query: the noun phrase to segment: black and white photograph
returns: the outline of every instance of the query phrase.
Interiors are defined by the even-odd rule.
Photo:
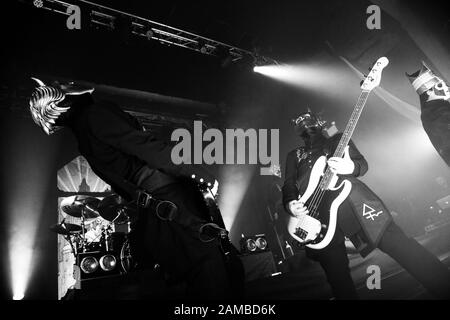
[[[281,319],[304,303],[338,305],[342,299],[361,302],[450,300],[450,13],[444,1],[368,0],[203,1],[7,0],[2,5],[0,22],[2,35],[0,95],[1,141],[0,288],[2,299],[21,309],[21,301],[106,302],[110,310],[116,301],[139,300],[172,319],[263,317]]]

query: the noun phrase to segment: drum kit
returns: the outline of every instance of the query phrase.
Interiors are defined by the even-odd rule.
[[[109,261],[109,269],[115,266],[117,262],[120,262],[121,273],[126,273],[130,271],[134,265],[128,235],[130,231],[131,217],[136,216],[136,210],[128,206],[120,196],[114,194],[106,197],[101,200],[96,198],[82,195],[71,196],[63,199],[60,206],[62,211],[69,216],[80,219],[81,224],[66,223],[64,218],[61,222],[50,227],[50,230],[65,237],[68,242],[77,261],[82,257],[90,256],[88,271],[83,268],[84,263],[80,260],[80,268],[87,273],[92,269],[94,256],[103,257],[97,261],[97,266],[103,266],[101,261],[108,257]]]

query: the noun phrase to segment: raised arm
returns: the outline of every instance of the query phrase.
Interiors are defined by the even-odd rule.
[[[284,207],[289,214],[291,214],[289,210],[289,205],[288,207],[289,202],[293,201],[298,199],[299,192],[297,184],[297,160],[295,150],[288,153],[286,161],[285,174],[285,179],[284,184],[282,188],[282,198]]]

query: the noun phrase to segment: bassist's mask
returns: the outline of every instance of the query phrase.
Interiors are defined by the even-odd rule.
[[[292,120],[292,122],[294,125],[296,133],[301,137],[305,137],[305,135],[313,135],[321,132],[324,124],[327,122],[321,120],[321,119],[310,111],[298,115],[298,117]]]
[[[73,97],[79,96],[88,93],[92,93],[95,89],[72,83],[62,84],[57,83],[51,86],[47,86],[40,80],[36,78],[32,78],[39,86],[33,90],[29,103],[30,112],[35,123],[42,128],[48,136],[61,128],[59,121],[62,117],[72,106]]]
[[[406,74],[413,87],[421,98],[426,102],[434,100],[450,100],[450,91],[443,79],[435,75],[427,66],[423,61],[421,70],[417,71],[410,75]]]

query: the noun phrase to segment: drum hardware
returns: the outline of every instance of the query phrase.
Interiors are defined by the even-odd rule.
[[[82,245],[81,251],[86,252],[86,243],[87,245],[86,236],[86,220],[94,219],[100,216],[97,210],[100,200],[96,198],[82,195],[75,195],[65,198],[61,203],[61,207],[62,211],[69,215],[73,217],[80,218],[81,220]]]
[[[123,198],[117,194],[113,194],[104,198],[98,205],[97,209],[100,216],[104,219],[118,225],[130,223],[133,218],[137,217],[137,209],[134,204],[133,206]]]
[[[62,223],[56,224],[50,227],[50,230],[58,234],[64,235],[66,236],[78,233],[82,230],[81,226],[69,223],[65,223],[65,219],[63,219]]]
[[[74,241],[72,240],[77,240],[81,231],[82,231],[82,227],[81,226],[69,223],[65,223],[65,219],[63,219],[61,223],[51,226],[50,229],[52,231],[63,236],[69,243],[71,247],[72,252],[76,257],[77,251],[77,250],[75,246],[74,245]]]
[[[128,272],[132,271],[135,264],[131,251],[129,240],[127,235],[123,233],[116,233],[112,232],[104,242],[105,245],[100,250],[81,252],[76,256],[76,262],[81,271],[80,278],[82,280],[86,280],[101,277],[105,277],[128,273]]]
[[[71,196],[64,199],[61,203],[61,207],[62,211],[71,216],[76,218],[93,219],[99,217],[99,212],[98,214],[97,208],[100,202],[100,200],[94,197],[90,197],[82,195],[74,195],[76,196]]]
[[[116,195],[106,197],[102,200],[91,197],[78,195],[65,198],[61,203],[61,210],[68,215],[73,217],[80,218],[80,225],[65,223],[65,217],[61,223],[52,226],[50,229],[55,232],[64,236],[71,246],[77,266],[81,269],[81,279],[88,279],[102,276],[106,276],[129,272],[134,265],[127,234],[130,232],[129,228],[131,221],[129,214],[134,209],[126,205],[122,198]],[[122,231],[116,233],[116,229]],[[120,228],[124,226],[127,228]]]

